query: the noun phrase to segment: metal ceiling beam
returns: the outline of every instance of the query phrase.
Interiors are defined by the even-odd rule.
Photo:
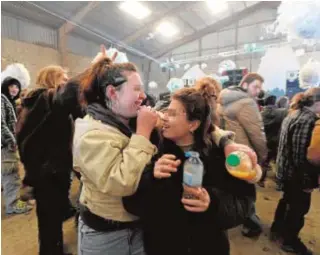
[[[190,35],[184,37],[168,45],[162,50],[153,54],[153,58],[159,58],[177,48],[183,45],[203,37],[208,34],[213,33],[220,30],[224,27],[229,26],[235,22],[245,18],[249,15],[261,9],[266,8],[273,8],[277,6],[282,2],[276,1],[271,2],[267,1],[262,1],[245,9],[241,11],[233,13],[233,15],[231,15],[197,32]]]
[[[198,2],[183,2],[178,6],[172,9],[166,10],[166,11],[155,16],[154,15],[154,20],[148,23],[147,25],[136,31],[132,34],[122,39],[123,42],[127,44],[130,43],[131,43],[139,39],[141,39],[141,36],[148,34],[153,28],[155,26],[161,22],[164,18],[166,18],[171,15],[175,15],[185,9],[191,5],[192,5]]]
[[[100,4],[100,2],[98,1],[91,1],[83,7],[71,18],[62,25],[59,30],[63,31],[66,34],[70,33],[74,28],[76,23],[79,23],[86,15]]]
[[[58,33],[58,47],[60,54],[61,64],[64,68],[68,66],[67,57],[67,35],[75,28],[76,24],[80,22],[88,13],[98,6],[100,2],[98,1],[91,1],[79,10],[71,19],[67,21],[59,28]]]

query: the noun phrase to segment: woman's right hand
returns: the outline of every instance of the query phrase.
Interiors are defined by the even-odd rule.
[[[137,134],[145,136],[148,140],[150,137],[150,135],[152,131],[155,127],[158,119],[158,116],[156,112],[152,108],[144,106],[142,106],[138,112],[137,117]]]
[[[171,173],[177,172],[177,167],[181,164],[181,160],[176,160],[176,156],[171,154],[165,154],[155,163],[154,172],[154,177],[158,179],[167,178],[171,177]]]

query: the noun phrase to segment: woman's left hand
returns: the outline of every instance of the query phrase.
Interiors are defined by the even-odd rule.
[[[184,187],[184,191],[189,194],[194,196],[196,198],[192,199],[182,198],[182,203],[184,204],[184,208],[188,211],[193,212],[206,212],[209,207],[211,200],[210,202],[210,197],[206,189],[202,188],[194,188],[183,185]]]

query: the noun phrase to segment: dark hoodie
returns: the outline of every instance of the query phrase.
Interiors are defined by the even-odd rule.
[[[83,115],[78,99],[78,85],[74,82],[69,82],[66,86],[55,89],[37,89],[29,93],[23,101],[23,109],[19,117],[17,125],[17,142],[21,159],[26,171],[26,176],[24,183],[31,186],[35,186],[43,177],[60,174],[64,175],[69,173],[72,168],[72,150],[73,122],[71,116],[74,119]]]
[[[21,85],[19,81],[11,77],[7,77],[2,83],[1,88],[1,148],[5,148],[13,150],[16,145],[15,132],[15,126],[17,121],[15,100],[18,99],[21,91]],[[17,85],[19,89],[19,92],[16,97],[12,98],[9,92],[9,86],[13,84]]]
[[[277,152],[279,141],[279,137],[282,123],[284,119],[287,115],[288,114],[288,110],[283,108],[282,109],[277,108],[277,106],[269,105],[264,108],[264,109],[261,114],[263,119],[264,127],[267,139],[267,145],[269,152],[273,153],[272,152],[276,154]]]

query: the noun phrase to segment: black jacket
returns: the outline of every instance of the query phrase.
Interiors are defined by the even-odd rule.
[[[229,254],[229,242],[225,230],[229,229],[242,224],[244,220],[251,212],[253,203],[255,200],[255,189],[254,185],[248,183],[232,177],[227,171],[225,167],[225,158],[223,150],[213,146],[208,156],[201,155],[205,170],[203,185],[207,190],[211,199],[211,203],[209,209],[203,213],[192,213],[185,210],[181,202],[182,194],[183,190],[182,185],[183,164],[185,160],[184,152],[171,141],[164,139],[162,147],[157,157],[159,157],[164,154],[173,154],[183,161],[176,173],[172,174],[171,178],[158,180],[153,178],[153,170],[154,164],[149,165],[143,175],[136,194],[130,197],[124,198],[124,203],[125,207],[128,211],[141,217],[143,225],[145,246],[148,255],[185,255],[189,254],[200,255],[210,254],[225,255]]]
[[[15,132],[15,128],[17,120],[16,111],[16,105],[15,100],[19,98],[20,93],[21,89],[21,86],[19,81],[11,77],[7,77],[1,84],[1,148],[12,149],[16,146]],[[17,85],[19,89],[18,95],[14,98],[11,97],[9,91],[9,86],[13,84]]]
[[[24,165],[26,173],[24,183],[31,186],[35,186],[40,183],[45,178],[52,178],[52,176],[67,176],[73,168],[72,155],[73,123],[72,118],[76,118],[82,116],[81,108],[78,99],[78,88],[77,84],[72,82],[63,87],[56,89],[37,89],[29,93],[23,101],[23,108],[18,120],[17,127],[17,140],[21,161]]]
[[[281,128],[282,123],[288,113],[288,110],[286,109],[277,108],[276,106],[266,106],[262,112],[261,113],[263,119],[265,134],[266,132],[267,144],[269,152],[272,151],[276,154],[278,147]]]

